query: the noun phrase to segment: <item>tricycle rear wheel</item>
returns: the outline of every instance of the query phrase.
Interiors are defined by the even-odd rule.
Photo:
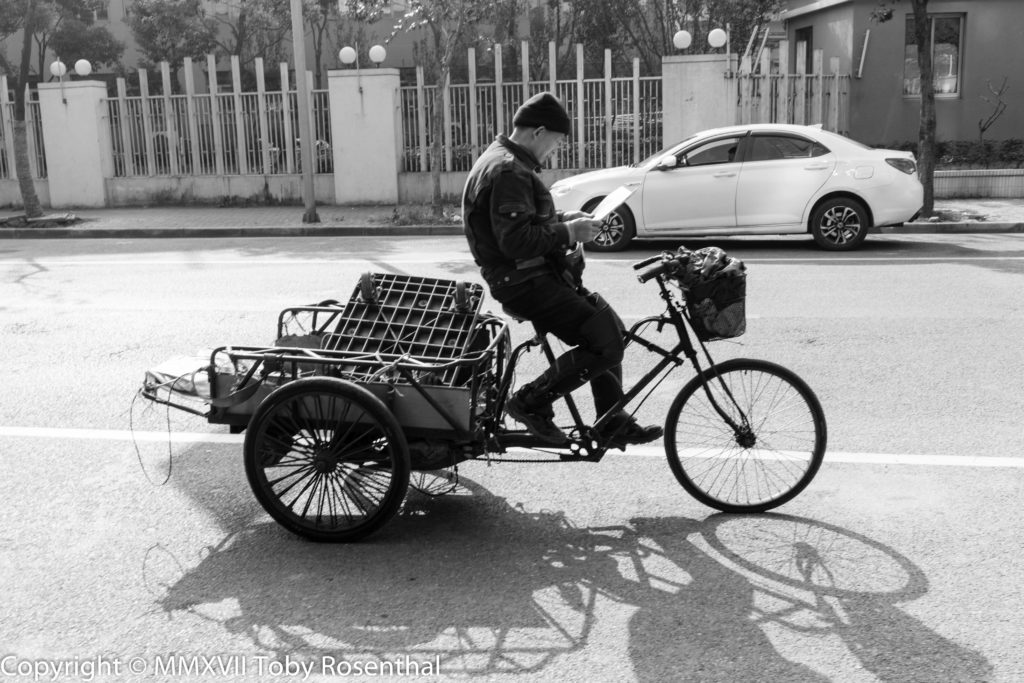
[[[292,532],[314,541],[345,542],[358,540],[377,530],[397,512],[408,489],[410,466],[408,447],[401,426],[382,401],[360,385],[336,378],[316,377],[295,380],[274,391],[257,407],[247,428],[244,446],[245,470],[255,497],[274,520]]]

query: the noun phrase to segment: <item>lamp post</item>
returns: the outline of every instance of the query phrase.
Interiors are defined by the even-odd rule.
[[[306,146],[306,152],[301,154],[302,193],[304,206],[303,223],[320,223],[316,209],[313,173],[313,156],[315,148],[310,117],[310,96],[306,76],[306,56],[302,12],[302,0],[291,0],[290,5],[293,53],[295,65],[299,120],[300,142]]]

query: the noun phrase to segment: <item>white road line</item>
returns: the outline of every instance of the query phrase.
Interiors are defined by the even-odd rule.
[[[437,253],[422,257],[382,259],[378,257],[327,259],[238,259],[196,260],[183,259],[139,260],[134,259],[114,260],[0,260],[0,266],[37,266],[49,268],[64,266],[201,266],[237,266],[252,267],[274,265],[380,265],[439,264],[457,262],[472,262],[472,257],[463,253]],[[744,258],[746,264],[787,264],[802,263],[819,264],[825,266],[839,262],[846,263],[951,262],[1000,261],[1024,261],[1024,256],[954,256],[936,255],[930,256],[816,257]],[[632,263],[632,261],[619,260],[589,259],[587,265],[600,265],[605,264],[617,266]]]
[[[914,454],[898,454],[838,452],[828,451],[825,457],[825,463],[902,465],[915,466],[941,466],[987,468],[1009,468],[1024,469],[1024,458]],[[21,427],[0,427],[0,438],[22,438],[74,440],[127,441],[167,443],[169,436],[167,431],[141,431],[93,429]],[[208,443],[241,445],[244,439],[243,434],[188,432],[171,432],[170,437],[172,444]],[[656,446],[633,446],[625,453],[616,450],[610,451],[608,455],[636,457],[665,457],[664,447]],[[530,451],[514,449],[517,454],[526,454]]]

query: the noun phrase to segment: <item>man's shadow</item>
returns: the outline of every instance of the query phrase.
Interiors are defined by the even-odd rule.
[[[920,597],[927,582],[909,561],[880,544],[811,520],[765,515],[750,518],[716,515],[702,521],[681,517],[640,519],[612,528],[580,528],[558,511],[527,512],[463,477],[453,494],[436,498],[412,491],[402,512],[366,543],[326,546],[300,540],[264,517],[242,519],[195,567],[187,568],[160,546],[151,547],[143,562],[144,579],[157,594],[157,605],[173,617],[189,614],[215,622],[277,657],[392,658],[406,655],[413,661],[437,661],[448,676],[542,672],[560,656],[587,649],[598,618],[597,601],[610,599],[637,609],[629,624],[629,651],[638,680],[827,680],[823,674],[780,655],[763,628],[767,622],[798,632],[807,627],[789,612],[813,612],[816,629],[839,635],[865,666],[884,680],[936,680],[949,678],[983,680],[992,669],[981,656],[944,639],[899,609],[896,603]],[[838,619],[832,601],[794,600],[785,596],[791,587],[775,569],[779,554],[760,562],[748,549],[763,547],[763,530],[747,520],[772,520],[777,526],[829,530],[884,558],[914,580],[878,596],[862,590],[839,594],[845,614]],[[806,540],[796,551],[818,572],[829,566],[831,548]],[[757,601],[767,590],[793,602],[784,615],[763,612]],[[207,475],[198,480],[185,474],[178,482],[205,489],[216,484]],[[233,511],[215,510],[222,520]],[[239,499],[221,498],[230,507]]]

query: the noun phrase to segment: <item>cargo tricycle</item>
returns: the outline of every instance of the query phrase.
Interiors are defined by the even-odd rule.
[[[278,317],[276,342],[269,346],[224,346],[215,349],[190,386],[209,384],[199,404],[182,399],[182,378],[148,374],[141,392],[147,399],[201,415],[236,432],[244,432],[244,467],[254,495],[274,520],[298,535],[317,541],[355,541],[377,530],[399,511],[413,475],[442,471],[452,473],[465,460],[507,458],[525,453],[551,462],[598,462],[613,448],[625,449],[612,427],[612,417],[622,409],[632,414],[673,371],[688,365],[694,373],[673,398],[664,421],[664,449],[672,472],[684,489],[701,503],[725,512],[761,512],[784,504],[806,488],[820,467],[826,447],[826,422],[816,394],[794,372],[769,361],[737,358],[715,364],[707,343],[742,334],[745,328],[745,266],[713,248],[693,252],[681,247],[635,263],[639,283],[653,282],[665,308],[662,313],[643,318],[623,331],[627,354],[647,353],[654,361],[615,407],[588,424],[571,394],[563,398],[565,444],[551,444],[529,433],[506,416],[504,408],[525,355],[538,349],[551,364],[555,356],[547,336],[539,332],[513,347],[509,316],[482,311],[483,286],[470,282],[381,273],[362,274],[349,299],[287,308]],[[671,343],[660,343],[667,329]]]

